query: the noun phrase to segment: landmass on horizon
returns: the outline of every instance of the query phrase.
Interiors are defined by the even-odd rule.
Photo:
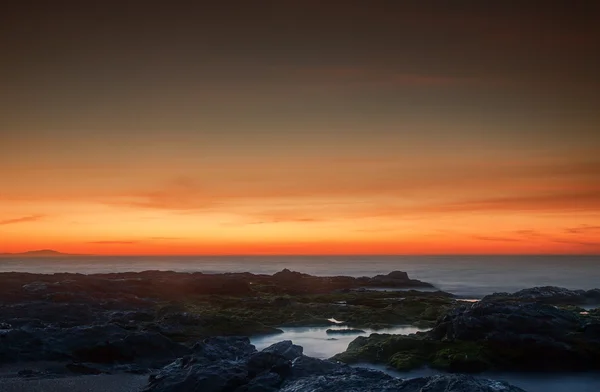
[[[41,250],[35,250],[23,252],[13,253],[0,253],[0,257],[62,257],[83,256],[90,256],[86,254],[77,254],[65,253],[50,249],[43,249]]]

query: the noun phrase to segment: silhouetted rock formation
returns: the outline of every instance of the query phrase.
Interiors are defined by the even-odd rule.
[[[189,390],[208,392],[297,392],[302,391],[325,392],[371,392],[392,391],[415,392],[425,391],[432,392],[523,392],[523,390],[503,382],[484,379],[477,379],[462,375],[450,375],[419,378],[405,381],[375,370],[355,368],[335,362],[302,356],[302,348],[294,345],[289,341],[282,341],[257,353],[247,338],[210,338],[200,344],[191,355],[181,358],[166,366],[155,375],[151,376],[145,392],[175,392]]]

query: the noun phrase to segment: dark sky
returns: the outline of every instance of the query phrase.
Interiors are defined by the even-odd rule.
[[[548,207],[554,213],[585,200],[578,211],[597,214],[600,138],[600,1],[217,1],[213,2],[135,1],[56,1],[3,1],[0,16],[0,182],[13,184],[0,192],[6,222],[47,215],[49,199],[94,203],[103,198],[142,198],[136,205],[172,206],[175,210],[197,204],[180,198],[183,191],[199,192],[213,201],[252,195],[261,199],[252,211],[271,202],[267,197],[285,197],[289,209],[307,202],[307,197],[324,197],[337,204],[361,194],[371,204],[383,194],[392,205],[408,190],[420,189],[413,202],[445,194],[446,202],[481,201],[487,188],[480,182],[489,177],[500,178],[494,198],[551,197],[572,202]],[[353,177],[356,162],[371,162],[359,179]],[[590,219],[581,222],[570,216],[571,221],[594,226]],[[456,194],[453,183],[461,183],[462,193]]]

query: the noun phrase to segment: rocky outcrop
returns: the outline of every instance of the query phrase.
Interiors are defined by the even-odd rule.
[[[137,363],[146,367],[154,368],[160,366],[188,353],[189,349],[183,345],[174,342],[162,335],[149,332],[131,332],[117,326],[109,325],[80,326],[69,328],[50,327],[38,329],[13,329],[0,331],[0,362],[32,361],[47,360],[72,361],[76,363],[93,363],[106,364]]]
[[[316,293],[325,293],[337,290],[365,288],[435,288],[431,284],[409,278],[407,272],[394,271],[386,275],[378,275],[374,277],[363,277],[357,278],[345,276],[319,277],[309,275],[284,269],[272,276],[272,283],[282,292],[289,294]]]
[[[482,301],[474,304],[453,309],[440,319],[430,332],[407,336],[373,334],[369,337],[359,337],[350,344],[346,352],[339,354],[334,358],[347,362],[376,362],[385,363],[400,369],[408,369],[426,365],[445,370],[463,372],[478,372],[491,369],[504,370],[567,371],[573,370],[600,369],[600,348],[599,323],[580,313],[540,303],[523,303]]]
[[[431,284],[409,278],[405,272],[397,271],[384,275],[357,278],[345,276],[318,277],[285,269],[271,276],[247,273],[208,274],[200,273],[180,273],[165,271],[153,271],[87,275],[66,273],[48,275],[25,273],[0,273],[0,297],[6,303],[38,300],[39,301],[62,302],[76,300],[83,303],[102,301],[107,304],[114,302],[118,305],[132,304],[142,305],[147,299],[162,300],[171,300],[192,295],[225,295],[243,297],[259,292],[290,295],[330,293],[337,290],[347,290],[365,287],[422,288],[434,288]]]
[[[256,352],[247,339],[231,337],[204,341],[193,354],[179,359],[160,370],[157,374],[151,376],[144,392],[177,392],[186,391],[219,392],[299,392],[303,391],[324,392],[372,392],[389,391],[418,392],[523,392],[523,390],[503,382],[455,375],[437,376],[404,381],[379,371],[361,368],[355,368],[336,362],[312,358],[302,355],[302,348],[289,342],[280,342],[260,352]]]
[[[514,293],[496,293],[484,297],[481,301],[488,302],[537,302],[557,305],[560,304],[581,305],[590,304],[600,304],[600,289],[584,290],[570,290],[565,288],[550,286],[537,287],[521,290]]]

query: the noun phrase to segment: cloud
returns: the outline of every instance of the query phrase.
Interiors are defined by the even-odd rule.
[[[567,227],[564,231],[570,234],[586,234],[595,232],[600,231],[600,226],[582,225],[578,227],[568,228]]]
[[[257,224],[289,221],[304,222],[328,220],[331,215],[362,216],[403,215],[408,216],[421,214],[469,211],[600,211],[600,166],[600,162],[558,162],[541,164],[498,162],[474,167],[462,164],[452,165],[443,168],[427,167],[422,170],[407,171],[400,161],[377,159],[373,160],[325,159],[311,164],[310,169],[296,162],[262,162],[246,166],[235,165],[221,170],[216,178],[214,174],[180,176],[144,189],[130,189],[103,200],[104,204],[126,208],[166,210],[181,213],[190,213],[216,211],[237,214],[241,211],[249,211],[249,206],[258,211],[278,203],[286,210],[254,214],[249,219]],[[445,200],[435,203],[426,203],[433,195],[443,195]],[[332,209],[315,205],[324,202],[332,204]],[[488,194],[507,195],[500,197],[484,197]],[[372,201],[380,197],[386,201],[379,203]],[[347,202],[356,202],[347,207],[341,205]],[[467,199],[467,194],[480,195]]]
[[[519,235],[529,237],[539,237],[544,235],[535,230],[529,230],[531,229],[525,230],[526,229],[522,230],[517,230],[513,231],[513,233]]]
[[[188,211],[193,210],[201,210],[213,207],[218,203],[217,199],[213,196],[204,191],[194,179],[187,177],[179,177],[166,183],[154,190],[145,190],[132,192],[108,203],[108,204],[153,209],[158,209]]]
[[[474,239],[486,241],[507,242],[522,242],[522,240],[521,239],[505,237],[486,236],[482,236],[478,235],[477,236],[473,236]]]
[[[33,215],[16,218],[4,220],[0,221],[0,225],[6,225],[22,223],[38,221],[43,219],[47,216],[39,214],[37,215]]]
[[[92,241],[87,243],[89,244],[108,245],[125,245],[136,244],[140,242],[138,241],[131,241],[111,240],[106,240],[104,241]]]
[[[555,194],[536,194],[495,198],[474,199],[462,202],[434,205],[429,208],[431,212],[450,212],[473,211],[590,211],[588,210],[600,211],[600,190],[590,190],[592,191],[572,192],[567,192]],[[423,210],[427,210],[426,206]]]
[[[270,219],[250,222],[245,224],[252,225],[266,224],[289,223],[307,223],[322,222],[326,220],[326,219],[295,217],[291,216],[287,217],[277,217],[275,216]]]
[[[185,239],[182,237],[148,237],[149,240],[161,241],[165,241],[180,240]]]
[[[553,239],[550,241],[557,243],[562,243],[578,245],[586,246],[591,247],[599,247],[600,249],[600,242],[587,241],[583,241],[568,239]]]
[[[510,232],[521,236],[521,238],[517,238],[500,236],[485,236],[477,235],[472,237],[475,239],[487,241],[512,242],[526,242],[531,241],[540,242],[548,242],[568,244],[590,247],[600,247],[600,242],[580,240],[576,238],[568,237],[562,237],[554,235],[541,233],[533,230],[518,230]],[[587,228],[600,229],[600,227],[588,226],[584,226]],[[568,232],[571,234],[574,232]]]

